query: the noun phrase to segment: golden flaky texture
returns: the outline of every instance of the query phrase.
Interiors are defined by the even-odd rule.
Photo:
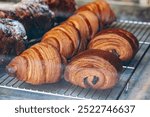
[[[128,61],[134,57],[134,56],[137,52],[139,48],[139,44],[137,38],[131,33],[125,30],[121,29],[108,29],[106,30],[105,30],[101,32],[94,37],[89,44],[88,48],[91,49],[99,49],[111,52],[115,54],[123,61]]]
[[[119,73],[121,72],[122,68],[120,61],[116,56],[108,52],[107,52],[100,50],[88,50],[81,53],[72,59],[70,63],[67,66],[64,74],[65,80],[75,85],[85,88],[104,89],[113,88],[111,87],[115,86],[119,78]]]
[[[99,28],[99,24],[101,20],[97,16],[98,13],[100,17],[101,16],[101,12],[93,12],[89,10],[81,11],[83,10],[79,11],[69,18],[65,22],[49,31],[43,36],[41,43],[38,44],[32,47],[27,50],[22,54],[14,59],[8,66],[7,69],[8,73],[13,75],[15,74],[19,79],[27,82],[33,84],[53,83],[59,80],[60,79],[61,67],[61,63],[66,62],[66,59],[70,59],[71,58],[78,53],[86,49],[87,48],[87,44],[94,35],[98,32]],[[105,11],[106,8],[109,12],[104,12],[105,15],[104,14],[103,20],[106,22],[111,22],[106,18],[110,19],[110,15],[107,17],[107,13],[111,12],[110,8],[105,1],[101,2],[95,2],[92,4],[96,4],[96,6],[92,8],[96,9],[98,8],[100,10],[99,6],[102,4],[104,11]],[[58,4],[54,4],[54,6],[60,4],[55,0],[50,1]],[[22,66],[19,65],[22,64]],[[62,57],[62,62],[61,60]]]
[[[104,0],[97,0],[94,2],[92,2],[80,7],[76,12],[77,13],[83,11],[90,11],[94,13],[96,16],[97,14],[97,16],[99,20],[99,24],[101,28],[105,26],[105,25],[109,25],[110,24],[117,19],[116,18],[116,17],[109,4]]]
[[[89,39],[93,38],[94,36],[98,31],[98,18],[92,12],[88,11],[84,11],[77,14],[76,14],[72,16],[66,21],[60,25],[54,28],[48,32],[44,35],[42,41],[46,42],[53,45],[53,46],[57,48],[62,55],[67,58],[69,58],[76,54],[77,53],[86,49],[87,44]]]
[[[52,46],[45,43],[39,43],[33,46],[29,49],[25,51],[19,56],[12,60],[12,62],[8,65],[6,69],[10,74],[11,75],[15,76],[19,79],[28,83],[35,84],[35,85],[39,84],[50,83],[54,83],[60,80],[61,73],[62,69],[61,64],[62,64],[60,55],[56,49]]]
[[[73,27],[69,25],[65,24],[63,24],[61,25],[56,27],[51,30],[45,34],[42,40],[42,41],[50,44],[57,48],[58,50],[61,54],[63,56],[66,58],[69,58],[73,56],[76,52],[78,48],[79,44],[79,39],[77,30]]]

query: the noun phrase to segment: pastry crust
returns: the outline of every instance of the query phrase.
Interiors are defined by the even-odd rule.
[[[104,0],[97,0],[97,1],[89,3],[85,5],[80,7],[80,8],[77,9],[76,13],[83,11],[90,11],[94,13],[98,18],[99,20],[99,24],[100,28],[102,28],[107,25],[109,25],[114,21],[116,20],[116,17],[114,13],[108,3]]]
[[[111,87],[115,86],[118,81],[119,77],[119,73],[122,71],[122,67],[120,63],[120,60],[114,55],[108,52],[107,52],[100,50],[87,50],[74,57],[71,61],[67,66],[64,74],[66,81],[67,81],[75,85],[85,88],[104,89],[113,88]]]
[[[10,75],[16,76],[19,79],[28,83],[30,83],[36,85],[48,83],[54,83],[59,81],[62,71],[62,64],[61,57],[56,48],[43,42],[42,42],[33,46],[29,49],[25,51],[19,56],[18,56],[14,59],[12,61],[6,68]]]
[[[106,29],[108,30],[104,30],[96,35],[91,41],[89,44],[88,49],[99,49],[111,52],[115,54],[123,61],[128,61],[132,59],[134,57],[138,50],[139,46],[139,44],[137,38],[131,33],[125,30],[121,29]]]

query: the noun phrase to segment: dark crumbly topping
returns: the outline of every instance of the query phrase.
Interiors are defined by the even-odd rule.
[[[9,19],[0,19],[0,29],[7,37],[11,36],[15,38],[16,40],[20,39],[23,40],[21,39],[26,40],[27,39],[26,34],[26,32],[22,24],[17,21]]]

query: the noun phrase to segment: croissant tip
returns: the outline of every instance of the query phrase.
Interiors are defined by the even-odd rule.
[[[16,74],[17,68],[14,66],[6,66],[6,72],[11,76],[16,76]]]

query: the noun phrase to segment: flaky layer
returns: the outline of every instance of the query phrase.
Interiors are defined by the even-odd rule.
[[[115,86],[119,78],[119,74],[121,71],[122,67],[121,67],[119,59],[114,55],[108,52],[103,51],[99,50],[88,50],[84,52],[83,52],[75,57],[71,61],[67,66],[65,70],[65,76],[64,74],[66,81],[67,81],[75,85],[85,88],[104,89],[113,88],[111,87]]]

